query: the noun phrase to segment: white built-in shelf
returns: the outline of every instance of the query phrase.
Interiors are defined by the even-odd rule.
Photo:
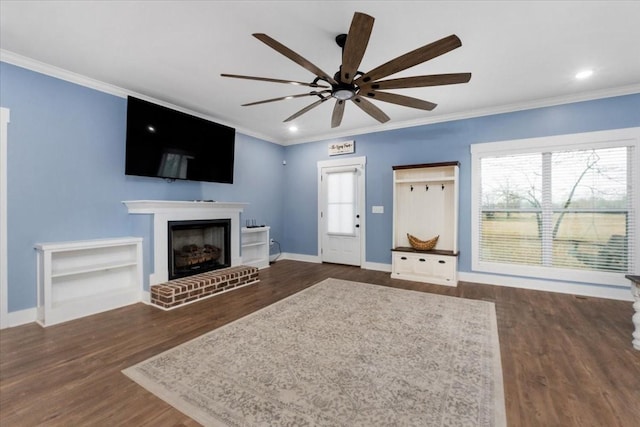
[[[263,246],[267,243],[261,242],[257,243],[247,243],[242,245],[243,248],[246,248],[255,247]]]
[[[37,265],[38,299],[37,320],[42,326],[47,326],[112,309],[141,301],[142,293],[142,238],[127,237],[121,238],[36,244]]]
[[[96,264],[89,266],[78,268],[72,268],[65,270],[59,270],[52,273],[52,278],[64,277],[68,276],[99,272],[130,267],[137,266],[137,262],[133,262],[114,263],[110,263]]]
[[[270,227],[266,226],[262,227],[255,227],[251,228],[243,227],[241,230],[241,239],[242,261],[243,265],[247,265],[256,267],[260,269],[269,267],[269,254],[270,240],[269,235]]]

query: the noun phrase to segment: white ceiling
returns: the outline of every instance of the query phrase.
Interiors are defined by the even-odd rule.
[[[241,132],[286,145],[295,143],[433,122],[640,91],[640,1],[452,1],[446,2],[414,1],[1,1],[0,44],[3,60],[19,64],[35,64],[55,75],[69,71],[105,84],[117,93],[138,95],[187,110],[237,128]],[[223,78],[220,73],[240,74],[312,82],[314,75],[256,39],[251,33],[266,33],[328,73],[337,72],[342,53],[333,38],[348,31],[354,11],[366,13],[377,19],[360,70],[365,72],[400,55],[454,33],[463,41],[461,48],[392,76],[399,77],[428,74],[472,72],[471,82],[465,84],[395,91],[439,104],[432,112],[376,102],[392,119],[383,126],[349,102],[341,127],[332,130],[330,124],[333,102],[327,101],[294,121],[300,130],[293,135],[283,120],[318,98],[307,97],[247,107],[243,103],[307,92],[313,89],[275,83]],[[578,82],[573,75],[586,67],[595,70],[592,78]]]

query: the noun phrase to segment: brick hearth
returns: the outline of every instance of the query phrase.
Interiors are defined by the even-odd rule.
[[[259,282],[257,267],[243,266],[236,266],[207,272],[169,281],[161,284],[152,285],[150,289],[151,299],[151,304],[166,310],[172,309],[191,302],[206,298],[225,291]]]

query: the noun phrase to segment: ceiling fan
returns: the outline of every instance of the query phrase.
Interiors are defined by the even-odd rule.
[[[332,129],[341,125],[346,101],[351,101],[370,116],[382,123],[391,119],[379,108],[366,98],[429,111],[434,109],[437,104],[412,97],[381,91],[387,89],[411,88],[466,83],[471,79],[471,73],[463,73],[428,75],[385,80],[381,79],[444,54],[461,46],[461,40],[455,35],[451,35],[395,58],[365,73],[358,70],[366,49],[373,28],[374,18],[363,13],[355,12],[348,33],[336,36],[336,42],[342,49],[342,63],[338,71],[333,77],[287,47],[265,34],[257,33],[253,36],[288,58],[314,74],[316,78],[311,83],[270,78],[229,74],[220,74],[225,77],[307,86],[316,89],[311,92],[269,99],[243,104],[249,106],[290,99],[317,95],[318,100],[285,119],[284,123],[291,121],[330,99],[336,99],[331,120]]]

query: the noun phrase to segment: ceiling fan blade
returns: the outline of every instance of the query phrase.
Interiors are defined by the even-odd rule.
[[[337,99],[333,110],[331,125],[332,129],[340,126],[343,116],[345,107],[345,103],[344,100],[341,100]]]
[[[343,57],[340,78],[342,82],[347,84],[352,82],[364,55],[373,28],[374,18],[368,15],[359,12],[355,12],[353,17],[343,50]]]
[[[355,104],[365,112],[375,119],[382,123],[389,121],[390,119],[384,112],[361,96],[357,96],[352,99],[353,103]]]
[[[404,78],[376,81],[363,85],[360,89],[367,90],[412,88],[421,87],[465,83],[469,82],[472,73],[455,73],[453,74],[427,75]]]
[[[312,96],[331,92],[327,90],[327,91],[316,92],[314,91],[309,93],[293,95],[275,98],[244,104],[241,105],[243,106],[249,106],[278,101],[291,99],[309,96]]]
[[[276,79],[270,78],[250,76],[239,75],[231,74],[221,74],[221,76],[235,78],[253,80],[264,81],[269,82],[289,84],[303,86],[326,88],[328,88],[328,86],[319,85],[315,83],[309,83],[297,81]]]
[[[370,91],[360,92],[360,96],[365,96],[371,99],[375,99],[380,101],[392,103],[408,107],[431,111],[437,106],[437,104],[415,98],[392,93],[380,92],[371,89]]]
[[[455,34],[449,36],[424,46],[393,59],[375,68],[357,79],[355,82],[359,87],[369,82],[375,81],[398,72],[422,63],[455,49],[461,46],[461,41]]]
[[[329,97],[324,97],[317,101],[300,110],[294,114],[283,121],[284,122],[288,122],[293,120],[305,113],[316,107],[327,100],[331,98]]]
[[[338,83],[333,78],[313,64],[298,54],[267,35],[260,33],[256,33],[252,35],[272,48],[314,74],[321,79],[324,80],[333,85]]]

